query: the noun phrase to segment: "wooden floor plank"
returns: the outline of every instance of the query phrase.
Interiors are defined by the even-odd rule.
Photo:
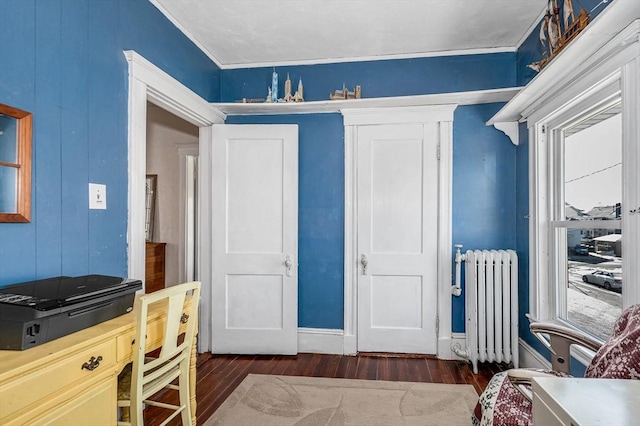
[[[267,374],[366,379],[371,380],[403,381],[433,383],[464,383],[472,385],[478,394],[483,390],[494,373],[508,369],[507,364],[483,363],[478,364],[479,374],[474,375],[469,364],[462,361],[446,361],[420,355],[365,354],[354,356],[348,356],[302,353],[294,356],[213,355],[209,353],[199,354],[197,360],[197,421],[200,425],[213,414],[248,374]],[[145,425],[152,426],[160,425],[164,414],[155,407],[148,407],[145,411]],[[177,393],[172,392],[162,395],[162,400],[177,402]],[[180,420],[174,419],[169,425],[181,425]]]

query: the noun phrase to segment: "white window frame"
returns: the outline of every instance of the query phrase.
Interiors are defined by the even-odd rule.
[[[597,113],[621,102],[620,83],[620,72],[610,76],[581,95],[580,101],[570,104],[555,111],[536,126],[536,138],[540,145],[540,154],[536,166],[547,170],[547,185],[539,193],[542,197],[535,200],[537,209],[544,209],[548,214],[545,220],[538,222],[540,234],[534,234],[541,240],[544,233],[548,252],[548,262],[535,262],[541,277],[546,278],[536,283],[542,291],[547,293],[545,299],[549,305],[540,314],[542,318],[554,320],[567,318],[567,295],[566,291],[567,251],[566,239],[559,233],[563,229],[579,228],[602,229],[622,229],[621,220],[568,221],[564,220],[564,130],[583,118]]]
[[[640,60],[638,53],[638,22],[618,35],[599,52],[605,58],[592,69],[586,70],[571,84],[561,87],[562,93],[549,93],[550,100],[556,96],[566,99],[561,105],[551,103],[536,109],[526,120],[529,128],[530,224],[530,300],[529,315],[534,320],[556,320],[563,309],[564,300],[557,300],[556,282],[558,281],[554,242],[552,234],[556,229],[553,224],[555,217],[553,209],[557,204],[553,198],[562,193],[561,182],[555,179],[561,158],[554,156],[553,139],[568,121],[599,103],[619,97],[622,103],[622,133],[623,183],[621,225],[617,220],[607,224],[600,222],[599,227],[611,227],[623,229],[622,248],[625,259],[640,259],[640,219],[637,208],[640,201],[640,149],[637,142],[639,137],[637,118],[640,113],[640,86],[639,82]],[[623,308],[640,302],[640,268],[637,262],[623,262],[623,287],[622,302]],[[630,41],[626,46],[624,40]]]

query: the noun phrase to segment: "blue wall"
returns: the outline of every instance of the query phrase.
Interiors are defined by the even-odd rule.
[[[294,93],[301,77],[304,87],[305,101],[327,100],[331,92],[342,88],[344,83],[352,92],[356,85],[361,85],[363,98],[416,95],[514,87],[516,82],[515,53],[497,53],[499,54],[454,56],[363,62],[277,67],[276,70],[279,75],[279,94],[282,98],[284,83],[288,72],[291,79]],[[245,98],[265,98],[271,83],[272,68],[253,68],[249,69],[222,70],[221,100],[227,102]]]
[[[117,0],[103,1],[81,0],[3,0],[0,20],[0,102],[31,112],[34,116],[32,222],[27,224],[0,224],[0,285],[63,274],[70,275],[97,273],[127,276],[127,126],[128,70],[123,50],[135,50],[204,98],[212,101],[219,100],[220,70],[147,0]],[[107,184],[107,210],[88,210],[88,182]]]
[[[344,229],[344,134],[342,118],[340,114],[310,114],[286,116],[229,117],[227,123],[255,123],[259,124],[290,123],[299,125],[300,158],[299,255],[299,326],[304,327],[342,329],[344,313],[343,297],[344,289],[343,265]],[[453,194],[454,240],[470,248],[515,248],[515,148],[503,133],[484,124],[503,104],[460,106],[455,112],[453,154],[454,189]],[[280,94],[288,72],[295,90],[299,77],[303,79],[306,100],[326,100],[333,90],[341,88],[344,82],[351,91],[356,84],[362,85],[363,97],[379,97],[441,93],[511,87],[515,85],[515,54],[497,54],[315,65],[277,68]],[[225,101],[247,98],[265,97],[273,68],[222,70],[221,98]],[[453,331],[464,331],[464,303],[458,298],[453,301]]]
[[[454,113],[453,138],[453,191],[452,240],[454,244],[463,244],[462,251],[481,249],[513,249],[518,251],[516,245],[516,149],[508,137],[496,129],[485,124],[504,104],[486,104],[471,106],[459,106]],[[464,332],[464,297],[453,297],[452,302],[452,331],[457,332]],[[452,249],[452,260],[456,252]]]

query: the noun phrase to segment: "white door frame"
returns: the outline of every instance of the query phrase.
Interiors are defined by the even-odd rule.
[[[150,102],[199,127],[199,140],[200,154],[205,158],[209,158],[211,139],[211,124],[223,124],[226,116],[194,92],[134,51],[123,51],[129,67],[128,112],[128,222],[127,230],[128,255],[128,277],[145,280],[145,232],[144,227],[145,205],[147,102]],[[202,264],[199,276],[202,283],[201,297],[204,302],[200,304],[200,318],[208,319],[200,322],[198,348],[201,352],[209,349],[210,319],[210,271],[204,271]],[[211,196],[203,193],[203,185],[199,185],[200,207],[199,216],[210,210]],[[199,182],[203,182],[211,175],[210,164],[201,161],[200,167]],[[210,240],[207,247],[207,238],[200,238],[200,256],[210,255]],[[200,235],[208,235],[203,232],[210,231],[210,224],[206,230],[206,220],[202,225]]]
[[[452,163],[453,113],[458,104],[447,104],[412,107],[354,109],[340,110],[344,118],[345,134],[345,208],[344,267],[344,354],[357,354],[357,310],[358,306],[357,281],[358,268],[357,235],[357,133],[359,125],[439,122],[440,126],[438,181],[438,281],[437,292],[438,316],[436,325],[438,332],[437,357],[443,359],[454,359],[451,348],[451,267],[452,237],[451,233],[452,209]]]
[[[178,250],[178,278],[179,282],[193,281],[198,279],[197,272],[193,266],[199,262],[194,262],[194,257],[196,256],[195,243],[197,239],[196,231],[198,227],[196,215],[192,214],[191,208],[197,209],[197,203],[194,207],[189,205],[189,198],[193,196],[195,191],[198,191],[197,185],[193,185],[193,175],[188,175],[197,172],[193,167],[194,158],[198,158],[199,150],[197,144],[176,145],[179,156],[179,203],[180,207],[179,214],[180,234]]]

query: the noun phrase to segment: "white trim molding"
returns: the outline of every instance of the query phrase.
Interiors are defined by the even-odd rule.
[[[178,276],[179,282],[184,282],[197,280],[197,271],[193,271],[193,274],[189,275],[188,271],[194,263],[193,260],[196,235],[193,229],[198,229],[195,223],[195,218],[191,214],[190,209],[198,206],[189,205],[189,192],[193,190],[193,180],[189,178],[189,174],[194,173],[197,177],[197,169],[194,170],[194,159],[190,157],[198,157],[199,151],[197,144],[175,144],[179,157],[179,194],[178,198],[180,205],[179,213],[180,235],[178,249]]]
[[[128,222],[127,232],[128,252],[128,276],[137,279],[145,279],[145,205],[147,102],[150,102],[178,116],[200,128],[199,143],[201,147],[210,143],[210,134],[207,130],[212,124],[223,123],[226,116],[188,88],[134,51],[123,51],[128,64],[129,78],[128,101]],[[210,318],[208,304],[201,302],[199,350],[205,350],[209,348],[210,322],[201,318]],[[198,273],[202,284],[202,300],[209,300],[210,290],[210,275]],[[200,254],[210,253],[201,248]],[[202,202],[200,214],[202,217]]]
[[[546,359],[530,345],[522,339],[519,339],[519,362],[520,368],[536,368],[548,370],[551,370],[551,363]]]
[[[458,105],[470,105],[501,102],[507,102],[520,92],[520,87],[507,88],[460,92],[407,96],[370,98],[343,100],[328,100],[297,103],[211,103],[221,112],[228,115],[270,115],[293,114],[337,113],[347,109],[356,111],[357,110],[380,109],[431,106],[436,106],[453,104]]]
[[[343,330],[308,328],[301,328],[298,329],[298,352],[331,354],[344,355],[344,334]]]
[[[357,354],[357,318],[358,302],[357,279],[357,216],[356,212],[357,198],[357,138],[358,126],[374,124],[401,123],[429,123],[438,122],[440,127],[439,142],[440,157],[438,175],[438,269],[437,304],[438,332],[437,356],[442,359],[452,359],[451,340],[451,254],[452,170],[453,115],[457,104],[427,105],[409,107],[375,108],[360,109],[346,108],[341,110],[344,118],[345,127],[345,177],[344,298],[344,354]]]
[[[514,145],[517,146],[519,145],[519,136],[518,125],[519,125],[517,121],[510,121],[508,122],[497,122],[493,123],[494,127],[502,132],[509,137]]]

